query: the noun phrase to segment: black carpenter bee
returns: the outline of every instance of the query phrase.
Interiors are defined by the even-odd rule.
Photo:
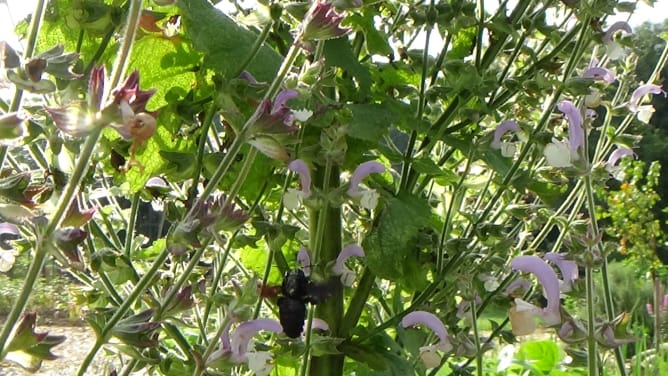
[[[285,334],[291,338],[296,338],[300,336],[303,331],[306,318],[307,308],[307,303],[316,304],[320,303],[333,294],[338,284],[338,279],[334,278],[322,283],[313,282],[301,269],[295,269],[286,273],[280,289],[282,296],[279,297],[277,302],[279,309],[279,319]]]

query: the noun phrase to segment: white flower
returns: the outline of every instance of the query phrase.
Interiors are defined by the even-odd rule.
[[[302,122],[304,122],[308,120],[313,114],[313,112],[309,110],[305,109],[300,109],[302,110],[293,110],[293,115],[295,120]]]
[[[272,362],[273,358],[272,354],[270,352],[260,351],[253,351],[246,354],[248,362],[248,368],[257,376],[266,376],[270,374],[274,366]]]
[[[551,166],[559,168],[570,167],[573,165],[572,162],[577,159],[577,155],[574,156],[571,152],[571,150],[569,142],[565,140],[561,141],[555,138],[553,138],[551,143],[545,146],[543,153],[546,159],[547,164]]]

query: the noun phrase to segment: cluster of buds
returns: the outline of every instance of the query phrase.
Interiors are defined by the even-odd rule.
[[[194,207],[192,213],[183,221],[177,225],[175,230],[168,237],[168,247],[171,252],[176,255],[180,255],[187,251],[190,247],[200,247],[199,235],[205,232],[214,237],[219,237],[222,232],[233,230],[240,226],[249,219],[249,215],[242,210],[237,208],[233,202],[229,202],[227,196],[223,195],[214,197],[210,197]]]
[[[43,77],[45,72],[56,78],[66,80],[72,80],[81,77],[81,75],[72,71],[72,67],[77,63],[79,57],[79,53],[64,53],[64,46],[58,45],[36,56],[24,61],[20,57],[5,41],[0,42],[0,69],[6,70],[6,78],[19,89],[41,94],[53,92],[57,89],[54,82]]]

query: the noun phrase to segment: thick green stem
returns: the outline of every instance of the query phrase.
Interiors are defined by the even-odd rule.
[[[342,246],[341,232],[342,228],[341,219],[341,211],[339,207],[327,207],[320,210],[326,211],[325,215],[318,215],[321,213],[313,210],[310,214],[310,229],[324,229],[311,234],[309,245],[316,256],[315,263],[325,265],[336,260]],[[338,291],[316,307],[315,313],[317,317],[327,322],[334,336],[339,336],[342,324],[343,310],[343,296],[342,291]],[[314,357],[311,364],[310,374],[320,376],[340,376],[343,371],[344,355],[337,354]],[[339,169],[333,165],[331,169],[319,170],[314,173],[314,183],[322,188],[325,193],[332,189],[336,189],[340,185],[339,178]],[[323,182],[328,182],[327,186],[322,186]]]

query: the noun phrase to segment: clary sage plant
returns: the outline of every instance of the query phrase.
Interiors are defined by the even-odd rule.
[[[615,312],[607,279],[607,260],[619,240],[603,233],[597,222],[595,191],[619,176],[620,159],[634,157],[632,126],[649,122],[653,111],[648,98],[666,96],[655,73],[645,84],[634,77],[633,30],[625,22],[611,23],[607,18],[634,5],[612,0],[487,2],[463,0],[437,1],[370,0],[218,2],[203,0],[39,0],[34,14],[17,29],[27,40],[24,49],[0,43],[1,82],[16,93],[0,106],[1,271],[11,270],[17,252],[30,252],[31,261],[24,285],[0,331],[0,359],[14,360],[35,371],[68,339],[34,331],[36,318],[27,301],[45,262],[52,259],[83,288],[76,301],[97,339],[78,369],[81,376],[103,349],[118,355],[112,374],[127,375],[139,369],[166,375],[268,374],[333,375],[483,374],[483,359],[494,349],[543,327],[555,333],[567,348],[584,356],[589,374],[599,373],[603,353],[613,354],[618,373],[625,374],[625,360],[619,346],[634,340],[626,330],[628,312]],[[565,299],[587,307],[585,317],[568,311]],[[594,276],[599,274],[605,295],[595,297]],[[594,299],[605,300],[605,311],[596,311]],[[481,328],[482,319],[491,319],[492,327]],[[655,72],[666,63],[666,48]]]

